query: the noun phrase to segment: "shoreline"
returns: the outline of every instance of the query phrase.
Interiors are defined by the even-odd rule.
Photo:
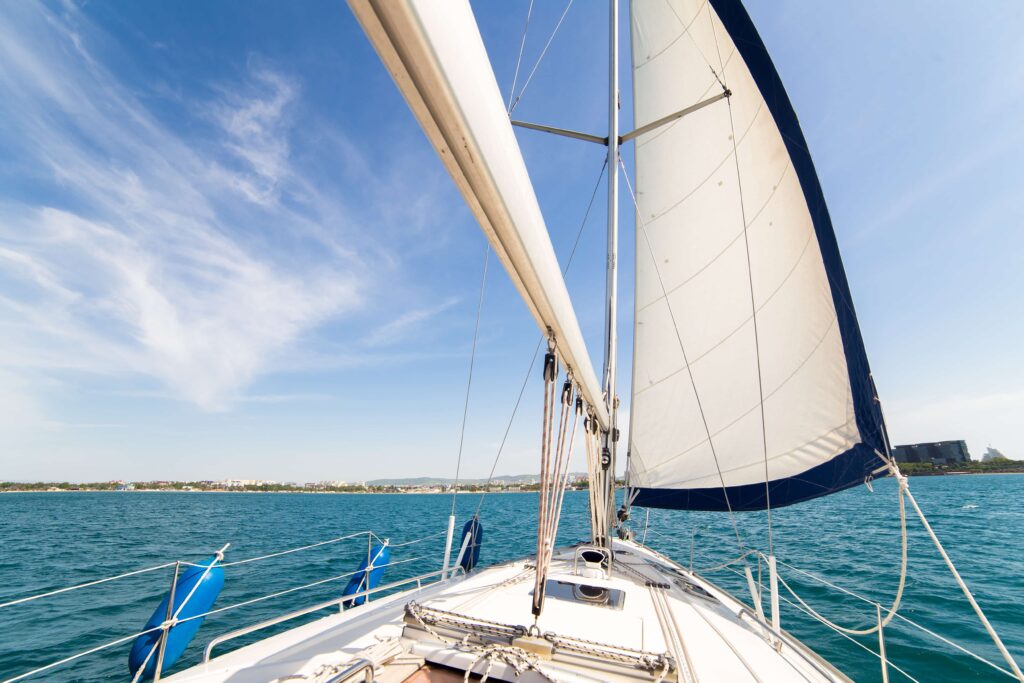
[[[316,491],[291,490],[269,491],[252,490],[200,489],[187,490],[181,489],[137,489],[125,490],[103,489],[7,489],[0,490],[0,494],[35,493],[120,493],[128,494],[137,493],[188,493],[271,494],[335,495],[452,495],[450,491]],[[496,491],[485,491],[489,494],[510,494],[537,493],[537,490],[517,491],[494,490]],[[454,492],[458,495],[468,495],[486,493],[482,491],[474,491],[465,490]],[[584,491],[584,488],[567,488],[566,491]]]
[[[12,488],[0,490],[0,494],[35,493],[186,493],[269,494],[340,495],[451,495],[453,491],[433,490],[356,490],[346,491],[289,489],[285,490],[258,490],[154,488],[115,489],[93,488]],[[926,472],[903,472],[908,477],[979,476],[1024,475],[1024,470],[1011,470],[1007,471],[938,471]],[[456,495],[468,495],[485,493],[492,494],[514,494],[537,493],[537,489],[529,490],[457,490]],[[568,487],[566,491],[586,491],[587,487]]]

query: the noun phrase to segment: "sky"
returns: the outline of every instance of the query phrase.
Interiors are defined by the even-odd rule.
[[[0,3],[0,480],[206,479],[345,480],[454,474],[486,242],[344,2],[134,2]],[[1024,460],[1024,354],[1024,203],[1024,45],[1018,40],[1024,5],[990,0],[982,13],[916,0],[819,3],[808,0],[749,0],[748,5],[802,122],[832,214],[872,367],[894,443],[965,438],[976,459],[990,444]],[[462,476],[488,475],[539,336],[504,272],[492,260],[488,270],[462,462]],[[520,101],[516,117],[605,134],[608,19],[602,2],[574,2]],[[601,172],[602,148],[522,130],[519,139],[559,258],[565,263]],[[601,366],[605,193],[600,187],[566,279],[596,368]],[[511,89],[528,0],[472,3],[501,88]],[[541,386],[535,369],[496,471],[500,474],[536,473]],[[547,0],[535,6],[519,81],[521,87],[566,5]],[[632,211],[623,201],[622,302],[632,301]],[[622,387],[628,387],[632,313],[626,305],[620,319]],[[623,63],[623,128],[630,121],[628,63]]]

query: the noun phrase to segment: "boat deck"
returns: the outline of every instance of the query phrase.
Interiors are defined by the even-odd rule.
[[[466,669],[504,681],[844,681],[848,679],[788,634],[775,635],[737,599],[652,551],[632,542],[616,542],[612,575],[580,576],[576,547],[556,550],[549,573],[544,610],[534,629],[531,608],[535,572],[531,560],[521,560],[476,571],[467,576],[388,596],[273,636],[164,679],[176,683],[315,681],[321,683],[364,680],[368,670],[378,683],[461,680]]]

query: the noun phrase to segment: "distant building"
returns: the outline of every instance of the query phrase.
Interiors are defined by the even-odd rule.
[[[220,482],[219,484],[225,488],[240,488],[250,486],[277,485],[277,482],[272,480],[246,479],[228,479]]]
[[[990,446],[988,446],[986,451],[982,458],[982,462],[989,462],[995,460],[1004,459],[1008,459],[1005,455],[997,449]]]
[[[935,465],[954,465],[969,462],[971,458],[964,440],[926,443],[894,446],[892,450],[896,463],[931,463]]]

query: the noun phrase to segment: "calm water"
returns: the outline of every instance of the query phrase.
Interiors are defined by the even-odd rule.
[[[177,559],[197,560],[230,541],[228,560],[254,556],[370,528],[398,543],[443,531],[451,498],[437,495],[345,495],[80,492],[0,495],[0,601]],[[1024,563],[1016,545],[1024,525],[1024,475],[917,478],[910,482],[923,508],[991,620],[1019,660],[1024,659]],[[821,500],[775,511],[773,521],[776,554],[784,560],[887,604],[895,590],[900,559],[895,482],[882,480],[871,494],[862,487]],[[170,570],[157,572],[0,610],[0,680],[140,629],[166,589]],[[910,520],[910,570],[902,614],[1000,664],[1001,660],[918,524]],[[365,548],[365,541],[344,543],[228,569],[218,607],[350,571]],[[651,510],[647,543],[685,564],[690,561],[691,537],[696,530],[695,568],[710,567],[737,555],[737,545],[727,516]],[[1010,680],[990,668],[896,621],[885,630],[889,659],[922,681]],[[534,543],[536,498],[533,494],[489,494],[483,506],[485,534],[482,562],[496,562],[524,555]],[[856,680],[880,680],[878,658],[784,604],[782,624]],[[344,580],[210,617],[176,669],[200,659],[204,643],[217,634],[337,595]],[[64,681],[127,681],[127,644],[29,680]],[[848,626],[862,627],[875,617],[872,606],[841,600],[784,568],[782,574],[820,613]],[[395,549],[392,561],[423,556],[425,560],[387,568],[388,581],[438,568],[443,537]],[[568,493],[559,541],[572,542],[586,537],[586,493]],[[764,547],[767,539],[764,515],[739,515],[740,532],[751,546]],[[725,569],[708,576],[743,597],[746,584]],[[459,525],[470,515],[479,498],[459,495]],[[634,510],[634,525],[642,534],[644,510]],[[877,650],[876,635],[860,641]],[[906,680],[892,671],[892,681]]]

